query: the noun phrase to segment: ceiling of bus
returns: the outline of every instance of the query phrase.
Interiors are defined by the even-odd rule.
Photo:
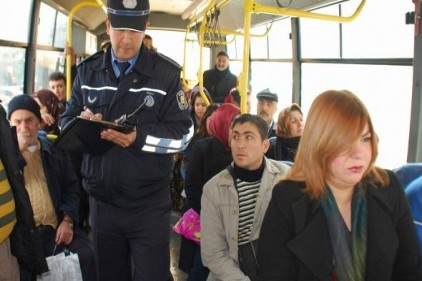
[[[150,7],[151,11],[150,20],[151,24],[150,28],[167,28],[171,26],[175,29],[185,29],[193,15],[200,16],[204,13],[202,8],[206,7],[212,0],[150,0]],[[237,0],[216,0],[215,3],[221,6],[218,21],[219,28],[227,30],[236,30],[243,29],[244,23],[244,15],[243,11],[245,1]],[[74,19],[84,25],[91,31],[98,35],[105,33],[105,27],[104,22],[106,18],[105,12],[101,9],[91,6],[84,6],[76,11]],[[255,0],[255,2],[266,6],[272,6],[276,7],[279,5],[295,9],[306,10],[342,1],[343,0]],[[66,13],[83,0],[42,0],[52,5]],[[268,22],[277,16],[265,14],[253,14],[251,21],[252,26]],[[104,4],[108,0],[101,0]],[[195,10],[192,6],[196,6]],[[188,11],[194,11],[189,13]]]

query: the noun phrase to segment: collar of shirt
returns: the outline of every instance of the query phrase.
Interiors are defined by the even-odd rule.
[[[116,57],[112,48],[111,49],[111,62],[113,69],[114,72],[117,78],[118,77],[120,76],[120,71],[118,67],[116,62],[123,62]],[[129,73],[129,72],[133,67],[137,60],[139,56],[139,52],[136,56],[129,60],[127,61],[131,64],[130,65],[127,69],[125,74]]]

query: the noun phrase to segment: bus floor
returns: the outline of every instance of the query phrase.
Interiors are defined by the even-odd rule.
[[[187,274],[182,271],[178,268],[178,264],[180,251],[180,235],[179,235],[172,230],[171,227],[174,226],[179,219],[181,215],[180,212],[172,211],[171,214],[170,236],[170,257],[171,267],[170,269],[174,279],[174,281],[186,281],[187,277]]]

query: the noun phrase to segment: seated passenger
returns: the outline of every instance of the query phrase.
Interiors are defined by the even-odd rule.
[[[224,100],[224,103],[231,103],[239,107],[240,109],[241,105],[241,98],[240,93],[237,88],[233,88],[229,93]],[[246,105],[247,103],[246,113],[250,113],[251,109],[250,97],[250,93],[248,90],[247,95],[247,100]]]
[[[304,122],[303,121],[303,115],[301,109],[299,105],[294,103],[281,111],[278,117],[276,133],[276,137],[270,138],[270,147],[266,155],[270,159],[287,161],[294,162],[294,160],[301,136],[302,134]]]
[[[196,133],[198,129],[199,125],[200,122],[208,106],[207,105],[203,99],[199,91],[199,87],[194,87],[196,88],[193,88],[190,94],[190,102],[191,118],[193,122],[194,126],[194,132]],[[213,102],[207,90],[204,88],[203,90],[205,95],[211,105]]]
[[[42,239],[44,254],[48,256],[62,252],[67,248],[73,253],[78,253],[83,279],[89,281],[96,281],[96,275],[93,246],[85,234],[76,227],[78,219],[79,185],[70,159],[64,151],[55,150],[50,141],[38,135],[38,130],[41,120],[40,108],[35,100],[27,95],[15,96],[8,104],[8,118],[13,126],[16,126],[17,137],[20,151],[24,159],[23,171],[25,186],[29,196],[34,215],[35,224]],[[21,280],[33,280],[34,276],[30,273],[21,268]]]
[[[259,237],[260,227],[271,196],[273,187],[290,168],[286,165],[277,161],[267,159],[264,155],[270,145],[267,138],[268,127],[265,121],[256,115],[244,114],[234,119],[231,128],[232,132],[229,140],[233,159],[233,163],[210,180],[205,184],[201,202],[202,207],[201,214],[201,253],[204,265],[210,269],[210,280],[258,280],[258,272],[256,252],[259,247]]]
[[[227,167],[232,161],[232,156],[230,150],[229,138],[230,124],[235,117],[240,114],[240,109],[232,104],[221,104],[215,111],[209,119],[207,126],[211,137],[198,140],[193,144],[192,151],[192,156],[189,162],[186,174],[186,185],[185,189],[186,193],[185,210],[186,211],[192,208],[199,214],[201,209],[201,197],[204,184],[215,175]],[[185,239],[182,235],[179,262],[179,268],[190,275],[186,281],[206,281],[210,270],[202,265],[200,246],[191,240]]]
[[[40,129],[44,131],[48,134],[53,134],[57,135],[61,132],[58,126],[58,122],[60,117],[59,101],[56,95],[51,91],[47,89],[43,89],[36,92],[31,95],[40,107],[40,111],[42,119],[40,125]]]
[[[356,280],[398,280],[403,281],[422,280],[421,258],[419,254],[417,237],[406,198],[397,176],[391,171],[375,166],[378,150],[378,140],[370,115],[362,101],[354,94],[346,90],[329,90],[316,97],[311,106],[294,164],[284,179],[275,186],[261,229],[258,257],[261,280],[269,281],[284,280],[337,280],[341,281]]]

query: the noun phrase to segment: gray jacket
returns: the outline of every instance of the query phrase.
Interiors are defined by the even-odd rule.
[[[201,213],[201,253],[203,264],[210,269],[210,274],[207,281],[247,281],[251,280],[240,270],[238,263],[238,227],[239,213],[238,194],[235,188],[233,179],[227,169],[225,169],[215,176],[205,184],[201,201],[202,208]],[[279,181],[281,176],[286,174],[290,167],[283,163],[265,158],[265,168],[263,174],[259,193],[255,209],[255,219],[252,228],[250,237],[251,241],[256,240],[259,236],[261,225],[267,208],[272,195],[272,190],[275,184]]]

